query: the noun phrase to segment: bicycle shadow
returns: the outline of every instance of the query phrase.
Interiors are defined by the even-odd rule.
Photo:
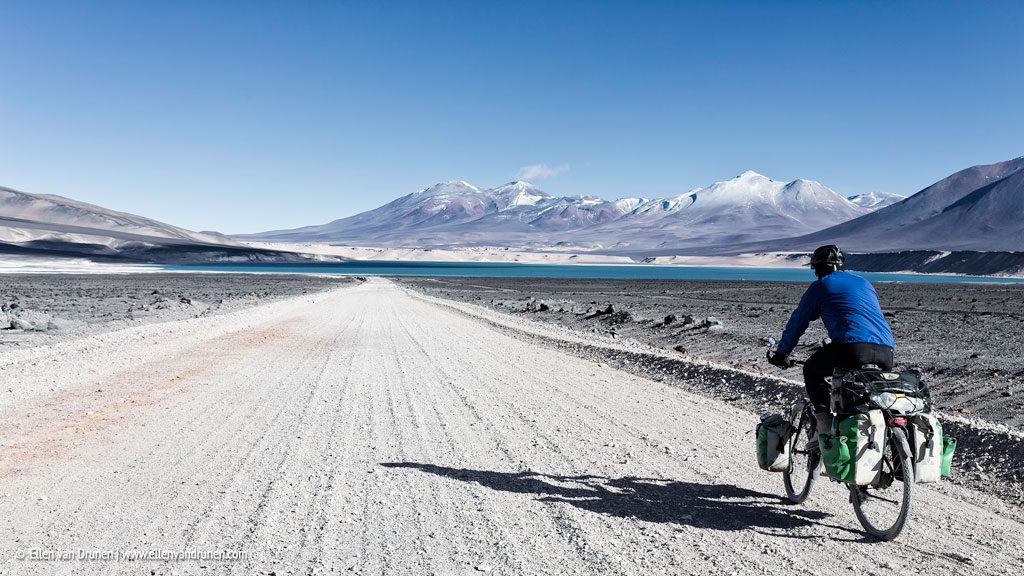
[[[498,491],[535,495],[538,501],[564,503],[596,513],[653,522],[673,523],[707,529],[729,531],[756,529],[792,529],[813,525],[835,526],[818,522],[831,515],[825,512],[794,508],[778,496],[725,484],[709,484],[637,477],[611,478],[591,475],[565,476],[533,472],[503,472],[454,468],[414,462],[381,463],[383,467],[411,469],[476,484]]]

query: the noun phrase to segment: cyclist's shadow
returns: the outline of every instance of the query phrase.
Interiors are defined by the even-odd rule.
[[[598,513],[653,522],[668,522],[715,530],[790,529],[816,524],[830,515],[823,512],[796,508],[785,505],[781,497],[726,484],[709,484],[637,477],[611,478],[591,475],[565,476],[533,472],[503,472],[454,468],[421,463],[399,462],[381,464],[389,468],[407,468],[473,483],[495,490],[535,495],[540,502],[560,502]]]

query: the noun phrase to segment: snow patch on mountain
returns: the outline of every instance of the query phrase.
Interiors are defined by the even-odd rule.
[[[494,189],[493,192],[496,198],[499,211],[519,206],[534,206],[552,197],[530,183],[521,181],[514,181]]]
[[[872,210],[877,210],[899,202],[906,199],[906,197],[898,194],[883,192],[870,192],[868,193],[850,196],[846,199],[857,205]]]

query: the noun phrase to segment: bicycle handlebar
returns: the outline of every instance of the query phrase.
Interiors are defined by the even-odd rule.
[[[803,365],[805,364],[805,360],[800,360],[792,359],[790,360],[793,365]],[[768,349],[766,352],[766,359],[770,359],[772,354],[772,350]]]

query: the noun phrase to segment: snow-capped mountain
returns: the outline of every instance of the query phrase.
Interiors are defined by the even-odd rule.
[[[237,236],[243,239],[298,242],[320,241],[351,244],[407,246],[505,245],[516,244],[549,245],[560,243],[605,247],[655,247],[681,244],[702,245],[723,241],[761,240],[809,232],[868,213],[868,209],[858,206],[820,183],[804,180],[777,182],[754,172],[745,172],[738,177],[664,199],[629,197],[610,201],[590,196],[555,197],[526,182],[513,182],[487,190],[462,181],[445,182],[400,198],[373,210],[317,226]]]
[[[872,210],[877,210],[899,202],[907,198],[901,195],[885,192],[869,192],[869,193],[851,196],[846,198],[856,205]]]
[[[620,200],[611,202],[591,197],[554,197],[527,182],[516,181],[491,189],[482,189],[464,181],[451,181],[438,184],[395,200],[376,209],[321,225],[249,235],[239,235],[238,238],[271,241],[328,241],[332,242],[431,245],[461,244],[499,241],[504,238],[520,241],[532,233],[573,230],[619,217],[639,201]]]
[[[276,259],[277,251],[254,250],[224,235],[198,233],[151,219],[54,195],[32,194],[0,186],[0,252],[39,255],[79,255],[166,261],[204,261],[212,259]]]
[[[871,252],[885,252],[909,250],[929,250],[1024,251],[1024,157],[994,164],[975,166],[956,173],[926,188],[904,200],[861,217],[805,236],[766,243],[757,249],[782,250],[808,249],[821,244],[836,243],[848,251]]]
[[[626,232],[617,246],[630,247],[695,246],[769,238],[816,230],[866,214],[868,210],[853,204],[837,193],[817,182],[806,180],[779,182],[752,171],[747,171],[734,178],[683,195],[644,204],[632,213],[606,226],[586,231],[591,239],[619,231]]]

